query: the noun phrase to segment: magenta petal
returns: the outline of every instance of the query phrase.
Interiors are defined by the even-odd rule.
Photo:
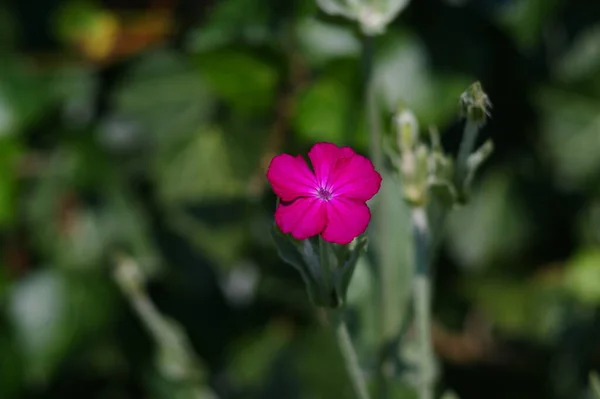
[[[284,201],[288,202],[302,196],[309,196],[314,195],[316,188],[316,179],[306,162],[301,156],[294,157],[288,154],[281,154],[273,158],[270,164],[266,175],[276,195]]]
[[[329,242],[340,244],[347,244],[365,231],[371,218],[371,214],[368,207],[364,202],[341,197],[335,199],[327,202],[327,225],[322,234],[323,239]]]
[[[380,189],[382,179],[379,173],[375,169],[370,160],[357,154],[353,156],[341,159],[335,166],[330,174],[329,180],[329,184],[335,196],[343,196],[354,199],[366,201],[372,198]]]
[[[308,155],[311,161],[319,186],[326,187],[331,171],[339,160],[343,158],[355,155],[355,152],[349,147],[339,147],[334,144],[322,142],[324,143],[316,143],[310,150]]]
[[[305,239],[318,234],[322,232],[325,227],[327,219],[326,207],[324,201],[316,198],[300,198],[288,204],[280,203],[275,213],[275,221],[282,232],[287,234],[291,233],[294,238],[299,239]]]

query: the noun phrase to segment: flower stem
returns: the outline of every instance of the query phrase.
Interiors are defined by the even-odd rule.
[[[150,299],[144,288],[144,277],[138,263],[132,258],[120,254],[116,259],[114,274],[115,281],[136,312],[154,340],[158,354],[158,370],[166,380],[176,381],[183,393],[181,397],[190,398],[217,399],[216,395],[206,383],[206,376],[207,372],[204,365],[196,355],[183,326],[163,315]]]
[[[362,95],[364,99],[364,104],[369,136],[369,149],[370,157],[376,169],[382,172],[383,162],[383,156],[381,130],[377,104],[375,85],[373,77],[374,59],[374,37],[366,35],[363,37],[362,60]],[[386,332],[389,324],[387,316],[389,312],[387,308],[394,305],[388,302],[390,297],[388,288],[390,284],[379,284],[378,290],[374,290],[378,293],[380,331],[382,338],[382,345],[385,345],[386,339]],[[382,351],[382,355],[378,369],[377,384],[378,397],[385,399],[388,395],[388,376],[384,370],[384,364],[387,360],[387,352]],[[389,222],[387,218],[381,210],[382,206],[382,199],[376,200],[378,205],[374,210],[374,221],[378,232],[385,231],[385,225]],[[380,280],[385,282],[390,273],[385,270],[380,270]]]
[[[459,188],[462,189],[468,171],[467,160],[471,153],[473,152],[478,133],[479,127],[478,123],[469,119],[467,119],[464,130],[464,132],[460,146],[457,161],[457,178],[456,183]]]
[[[336,339],[341,353],[344,359],[345,366],[355,394],[356,399],[370,399],[369,393],[360,367],[357,354],[351,340],[351,338],[345,323],[339,315],[333,315],[332,320],[334,324]]]
[[[374,38],[371,36],[365,36],[363,42],[363,52],[362,56],[363,70],[363,85],[369,137],[370,156],[376,169],[382,168],[383,158],[381,143],[381,130],[377,106],[377,102],[375,92],[375,83],[373,78],[374,58]]]
[[[415,250],[415,275],[413,283],[415,326],[418,339],[419,349],[419,363],[418,370],[419,374],[418,389],[420,399],[432,399],[434,390],[434,356],[432,344],[431,329],[432,304],[431,295],[431,286],[429,266],[429,228],[426,211],[423,207],[416,207],[412,209],[411,216]]]

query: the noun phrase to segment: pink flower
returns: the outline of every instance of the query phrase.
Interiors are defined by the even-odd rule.
[[[339,147],[330,143],[316,143],[308,153],[314,172],[309,167],[303,157],[299,155],[295,157],[285,154],[275,156],[270,163],[267,173],[267,177],[274,191],[281,201],[275,212],[276,223],[283,233],[290,234],[297,239],[304,239],[320,234],[326,241],[341,244],[347,244],[366,230],[371,217],[366,201],[370,199],[379,191],[382,178],[368,159],[355,153],[350,147]]]

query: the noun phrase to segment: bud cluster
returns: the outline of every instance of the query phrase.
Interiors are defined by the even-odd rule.
[[[429,135],[425,141],[420,136],[419,125],[415,115],[409,109],[402,109],[394,117],[394,125],[395,135],[386,148],[391,163],[402,181],[404,198],[411,206],[418,207],[426,206],[432,196],[449,206],[457,202],[465,201],[468,190],[476,171],[489,156],[493,150],[492,142],[488,140],[477,151],[473,150],[478,131],[487,121],[491,104],[480,83],[476,81],[459,97],[462,114],[467,120],[459,154],[455,160],[445,153],[436,129],[429,129]]]

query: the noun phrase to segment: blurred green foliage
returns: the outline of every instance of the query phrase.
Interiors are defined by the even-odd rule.
[[[349,145],[366,154],[369,140],[363,110],[363,41],[356,24],[322,13],[312,1],[238,0],[97,1],[56,0],[25,2],[10,1],[0,4],[0,197],[0,398],[168,398],[206,397],[168,378],[153,360],[159,345],[112,278],[116,255],[124,253],[136,260],[148,281],[147,294],[160,312],[179,324],[202,362],[206,386],[220,398],[343,398],[352,396],[334,341],[308,303],[299,274],[278,258],[270,237],[275,199],[263,177],[270,158],[279,152],[303,153],[317,140]],[[383,129],[391,132],[391,116],[401,105],[413,109],[424,131],[436,125],[447,148],[457,150],[461,128],[457,116],[457,98],[471,80],[480,79],[495,106],[480,141],[493,137],[496,152],[474,183],[472,203],[452,214],[435,267],[435,342],[445,398],[591,398],[588,374],[600,364],[600,2],[577,0],[426,0],[412,2],[376,41],[374,73]],[[378,359],[367,356],[384,341],[398,344],[398,353],[411,352],[403,346],[409,301],[411,245],[407,211],[398,184],[382,170],[385,185],[373,204],[375,231],[367,257],[360,259],[348,296],[351,312],[350,328],[366,368],[376,370]],[[413,398],[406,380],[394,381],[394,398]],[[376,284],[386,284],[388,297],[380,299]],[[474,313],[487,328],[471,326]]]

